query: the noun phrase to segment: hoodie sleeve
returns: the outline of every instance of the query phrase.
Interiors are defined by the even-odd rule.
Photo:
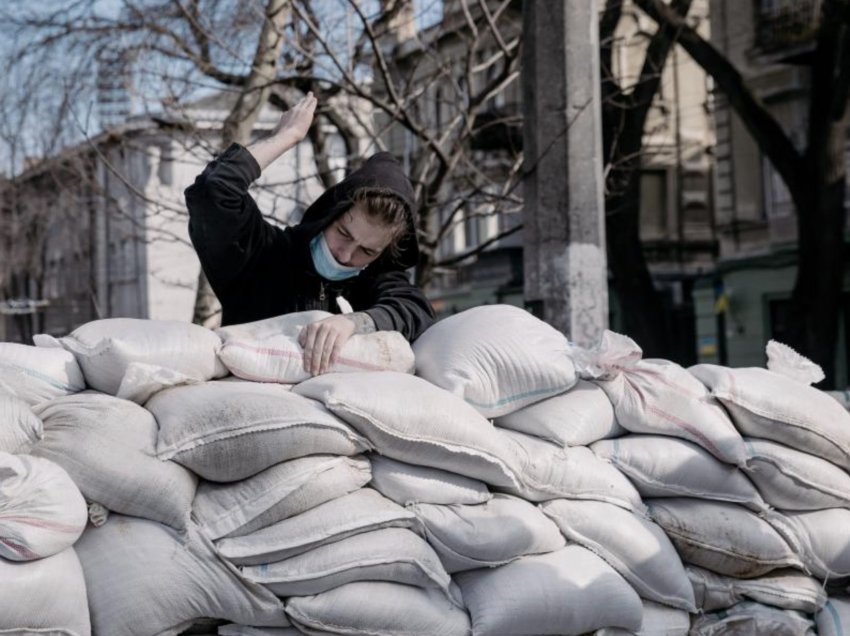
[[[435,315],[430,303],[419,288],[411,283],[405,271],[388,271],[362,281],[353,300],[354,310],[366,312],[373,320],[378,330],[392,330],[400,332],[411,343],[435,321]]]
[[[207,165],[205,169],[185,191],[185,197],[189,214],[189,235],[212,287],[218,293],[244,271],[263,249],[271,244],[274,233],[274,227],[263,219],[254,199],[248,193],[249,185],[260,176],[261,170],[253,156],[242,145],[232,144],[227,150]]]

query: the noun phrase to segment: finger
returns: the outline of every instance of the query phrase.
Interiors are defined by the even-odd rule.
[[[321,356],[320,369],[319,373],[323,374],[329,371],[331,363],[331,357],[335,349],[335,344],[338,337],[336,333],[330,333],[323,344],[323,350]]]
[[[305,372],[310,373],[311,369],[310,362],[315,344],[316,333],[316,329],[314,324],[306,326],[302,333],[305,334],[303,348],[303,368]]]
[[[329,333],[329,329],[319,327],[311,357],[311,373],[316,376],[320,373],[324,350]]]
[[[330,360],[330,365],[334,366],[338,363],[340,354],[345,342],[345,338],[339,337],[334,341],[333,349]]]

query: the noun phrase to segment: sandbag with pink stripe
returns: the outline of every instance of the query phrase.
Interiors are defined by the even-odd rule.
[[[25,455],[15,455],[0,452],[0,556],[15,561],[29,561],[54,555],[73,545],[84,530],[87,519],[87,507],[84,499],[76,485],[62,468],[49,460]]]
[[[303,381],[311,377],[303,368],[303,350],[298,341],[299,334],[308,325],[331,316],[327,311],[304,311],[219,329],[217,333],[224,343],[218,355],[221,361],[233,375],[251,381],[291,384]],[[351,337],[343,347],[337,360],[330,368],[330,372],[388,371],[413,373],[415,361],[413,352],[408,342],[400,333],[392,331],[381,331],[370,334],[357,334]]]
[[[708,389],[684,368],[666,360],[642,359],[642,350],[633,340],[623,335],[606,330],[597,348],[589,349],[574,347],[572,355],[581,378],[595,381],[604,391],[613,404],[617,421],[624,428],[634,433],[646,433],[679,437],[699,445],[723,462],[742,466],[746,460],[745,443],[722,406],[709,393]]]

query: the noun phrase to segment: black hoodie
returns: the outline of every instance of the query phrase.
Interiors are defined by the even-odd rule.
[[[412,341],[434,322],[434,314],[430,304],[419,289],[410,282],[405,270],[417,263],[419,253],[415,227],[415,208],[411,186],[397,161],[388,153],[378,153],[369,158],[362,167],[325,192],[307,209],[298,225],[281,229],[266,221],[248,190],[249,185],[261,175],[261,169],[251,153],[238,144],[232,144],[225,152],[212,161],[185,192],[190,217],[189,233],[205,273],[223,308],[222,325],[244,323],[292,312],[319,309],[339,314],[335,297],[342,295],[356,310],[369,314],[379,330],[396,330]],[[400,197],[408,206],[410,225],[400,244],[400,255],[395,259],[386,251],[357,276],[343,281],[328,281],[317,274],[310,253],[310,240],[350,207],[353,192],[361,188],[390,193]]]

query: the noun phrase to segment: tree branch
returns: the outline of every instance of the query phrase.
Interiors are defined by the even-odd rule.
[[[803,159],[777,121],[746,85],[741,75],[728,60],[661,0],[634,0],[636,4],[660,25],[668,25],[679,32],[679,43],[704,70],[712,76],[762,151],[769,159],[788,187],[800,209],[806,186]]]

